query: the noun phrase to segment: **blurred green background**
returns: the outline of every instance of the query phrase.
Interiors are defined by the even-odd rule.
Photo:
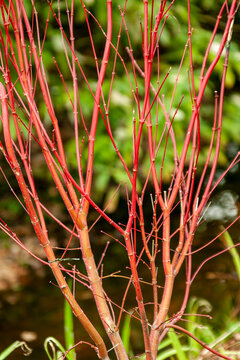
[[[50,87],[51,94],[56,112],[59,119],[67,154],[68,162],[72,171],[76,171],[77,164],[75,147],[73,115],[69,99],[53,59],[55,57],[73,101],[73,94],[72,80],[64,52],[61,35],[58,29],[58,25],[51,14],[43,54],[43,59]],[[240,106],[240,96],[239,92],[240,80],[240,28],[239,17],[236,17],[231,47],[226,83],[225,100],[223,114],[222,146],[219,161],[219,166],[225,169],[238,150],[240,141],[240,124],[239,120]],[[167,21],[160,40],[160,83],[171,66],[170,74],[161,91],[165,98],[166,109],[169,107],[176,77],[183,52],[187,39],[187,0],[174,3],[170,11]],[[112,130],[116,143],[130,170],[132,166],[132,115],[134,110],[137,118],[137,111],[126,74],[119,58],[116,65],[116,72],[113,88],[109,113]],[[99,117],[95,148],[94,179],[94,201],[101,201],[106,189],[110,195],[121,181],[128,181],[122,165],[114,150],[101,117]],[[191,2],[192,47],[196,89],[198,88],[199,76],[204,54],[214,26],[222,1],[200,1],[195,0]],[[92,89],[95,90],[97,82],[96,67],[92,51],[83,11],[79,0],[75,5],[74,16],[74,26],[76,54]],[[212,125],[214,113],[214,90],[219,91],[223,66],[223,55],[211,77],[203,99],[200,117],[201,125],[201,148],[198,169],[204,164],[212,131]],[[180,155],[192,109],[188,85],[189,55],[187,50],[180,75],[173,104],[172,115],[176,109],[183,94],[184,98],[173,124],[177,142],[177,148]],[[143,67],[141,24],[143,16],[143,2],[139,0],[130,0],[127,5],[125,18],[131,41],[134,57],[141,68]],[[80,103],[86,124],[89,130],[93,105],[93,99],[79,69],[77,69]],[[101,30],[90,14],[89,19],[99,65],[101,64],[105,38]],[[85,5],[99,21],[104,31],[106,31],[107,23],[105,2],[100,1],[88,0]],[[122,29],[119,51],[127,67],[132,84],[134,84],[132,65],[126,49],[129,45],[125,28]],[[143,136],[142,148],[140,154],[140,164],[139,181],[143,183],[149,167],[147,139]],[[112,42],[116,46],[121,17],[119,7],[124,8],[124,0],[113,1],[113,35]],[[166,184],[170,180],[173,167],[173,154],[172,147],[168,146],[164,168],[163,179]],[[109,63],[103,87],[103,91],[107,101],[110,86],[115,53],[112,49]],[[207,68],[213,59],[219,44],[226,19],[225,14],[221,20],[218,32],[208,58]],[[41,31],[44,31],[46,19],[49,11],[49,5],[42,1],[38,11]],[[60,1],[62,26],[69,37],[68,19],[65,9],[65,1]],[[40,114],[46,125],[50,122],[42,97],[39,93],[39,102]],[[164,125],[164,118],[160,109],[158,117],[158,132],[157,139],[159,139]],[[85,171],[87,159],[87,141],[85,137],[82,152],[82,164]],[[140,99],[144,97],[144,80],[137,74]],[[157,62],[153,66],[152,84],[157,88]],[[84,127],[80,125],[79,139],[81,144],[84,134]],[[156,105],[152,110],[153,126],[156,121]],[[42,173],[38,166],[37,177],[45,176],[44,167]],[[57,2],[53,1],[53,9],[57,12]]]

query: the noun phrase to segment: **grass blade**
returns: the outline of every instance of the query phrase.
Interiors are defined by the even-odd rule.
[[[225,246],[230,248],[229,251],[230,254],[232,258],[239,280],[240,280],[240,256],[237,250],[234,246],[234,243],[228,231],[224,230],[226,231],[221,235],[221,239],[225,245]],[[222,229],[223,231],[223,226]]]
[[[128,314],[126,314],[124,320],[123,326],[121,334],[122,340],[127,353],[129,353],[130,339],[131,328],[130,326],[131,316]]]
[[[53,337],[49,337],[45,339],[44,344],[44,348],[48,356],[49,360],[60,360],[62,354],[63,356],[66,351],[59,341]],[[51,348],[52,354],[52,355],[50,354],[49,347]],[[68,360],[68,355],[67,358]],[[60,349],[60,353],[59,351]]]
[[[175,349],[177,358],[179,360],[187,360],[187,358],[185,353],[183,349],[183,347],[176,333],[175,332],[170,330],[168,333],[168,337],[170,338],[173,349]]]
[[[73,347],[75,343],[74,334],[74,322],[72,310],[70,306],[67,301],[68,300],[65,300],[64,305],[64,327],[65,345],[67,350],[68,350]],[[67,358],[70,360],[76,360],[76,352],[74,348],[68,353]],[[68,284],[71,289],[72,286],[69,282]]]
[[[0,360],[4,360],[5,359],[14,351],[18,348],[20,347],[24,353],[25,357],[26,356],[30,355],[32,351],[24,341],[16,341],[13,343],[0,354]]]

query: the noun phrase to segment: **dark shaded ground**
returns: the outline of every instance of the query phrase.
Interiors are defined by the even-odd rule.
[[[59,290],[49,281],[53,281],[48,269],[38,265],[31,264],[32,260],[29,256],[30,264],[26,265],[25,255],[15,244],[9,249],[1,249],[1,260],[0,272],[5,276],[5,283],[1,275],[1,283],[2,288],[0,302],[0,335],[1,341],[0,352],[15,340],[28,340],[28,344],[34,350],[28,358],[36,360],[47,359],[43,346],[44,340],[49,336],[55,337],[64,345],[63,332],[63,300]],[[238,317],[240,306],[240,293],[239,282],[236,276],[229,253],[217,258],[217,261],[207,263],[193,284],[190,295],[207,299],[214,306],[211,314],[215,319],[217,324],[221,322],[220,315]],[[91,319],[98,319],[91,295],[88,290],[82,290],[77,296],[81,305],[86,311]],[[172,307],[172,314],[177,311],[184,292],[185,281],[180,279],[176,284]],[[116,279],[108,280],[109,289],[108,293],[114,301],[118,301],[118,294],[123,290]],[[78,349],[79,359],[87,360],[96,359],[95,353],[86,345],[81,345]],[[76,342],[80,339],[85,341],[89,340],[79,324],[76,324]],[[27,359],[19,349],[9,356],[9,360],[16,360]],[[131,343],[139,345],[137,330],[133,328],[131,339]],[[128,299],[128,307],[134,306],[135,298],[134,292],[130,292]],[[228,345],[237,349],[239,340],[236,335],[235,341],[232,339]],[[204,358],[213,359],[209,354],[204,354]],[[137,352],[142,350],[136,346]],[[202,261],[199,256],[198,262]],[[214,252],[212,248],[209,253]]]
[[[7,359],[12,360],[30,359],[35,360],[48,359],[43,347],[44,340],[49,336],[55,337],[64,345],[63,330],[63,299],[57,287],[53,284],[54,280],[48,268],[35,260],[21,249],[16,243],[8,241],[5,235],[1,235],[0,252],[0,353],[15,340],[26,340],[33,351],[29,357],[25,357],[21,350],[17,350]],[[223,318],[229,317],[235,319],[239,318],[240,304],[240,291],[239,282],[230,254],[226,253],[206,263],[192,285],[191,296],[201,297],[209,301],[213,307],[211,314],[214,319],[214,327],[221,329]],[[114,242],[109,246],[107,254],[110,260],[105,264],[104,273],[109,274],[116,270],[116,265],[123,270],[128,266],[127,260],[120,246]],[[19,224],[14,226],[14,231],[20,235],[26,246],[38,256],[42,256],[42,250],[29,227],[23,221]],[[81,288],[76,295],[82,307],[101,331],[102,326],[98,317],[90,292],[85,288]],[[103,281],[106,289],[111,300],[119,303],[127,282],[117,278],[109,278]],[[197,234],[194,245],[196,249],[208,239],[213,238],[219,231],[219,222],[214,221],[208,224],[202,224]],[[171,309],[172,314],[177,313],[183,297],[185,287],[184,268],[176,282]],[[99,233],[99,229],[105,229],[104,223],[99,223],[90,234],[99,260],[106,243],[109,239],[105,234]],[[224,248],[223,244],[219,240],[194,258],[194,271],[203,260]],[[86,345],[81,345],[77,348],[78,358],[82,360],[91,360],[96,359],[96,354]],[[131,336],[131,344],[139,354],[142,350],[137,327],[133,325]],[[80,325],[76,322],[76,343],[80,339],[84,341],[90,340]],[[224,345],[239,350],[240,344],[239,333]],[[231,230],[231,234],[235,242],[240,242],[239,231],[240,224],[238,220]],[[135,305],[135,295],[132,288],[127,298],[126,309],[132,309]],[[236,196],[236,204],[238,204],[238,180],[230,187]],[[147,294],[146,301],[151,301],[151,293],[149,285],[145,285],[142,290]],[[203,352],[204,359],[217,359],[208,353]],[[124,214],[118,219],[124,223]],[[81,268],[81,260],[75,264]],[[53,238],[54,245],[59,245],[57,241]],[[76,251],[72,256],[80,256]],[[61,240],[60,245],[63,245],[65,240]],[[161,272],[158,277],[161,279]],[[108,348],[112,347],[108,343]]]

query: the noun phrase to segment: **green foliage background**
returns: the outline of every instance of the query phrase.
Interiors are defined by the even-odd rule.
[[[56,113],[59,119],[67,154],[68,163],[74,173],[77,163],[74,136],[74,125],[71,105],[53,58],[55,58],[60,69],[71,97],[73,100],[73,85],[65,55],[59,26],[51,13],[43,53],[43,61],[45,66],[51,94]],[[161,92],[165,97],[165,105],[169,107],[179,65],[187,39],[187,0],[174,3],[170,11],[160,42],[160,82],[171,66],[171,72]],[[222,142],[222,150],[220,156],[220,166],[225,168],[228,163],[228,144],[233,143],[235,149],[239,147],[240,139],[240,124],[239,120],[240,106],[239,82],[240,76],[240,46],[239,42],[240,28],[239,18],[236,19],[230,54],[226,85]],[[120,60],[118,59],[110,109],[110,119],[113,133],[118,147],[130,169],[132,164],[132,124],[133,110],[137,110],[132,95],[127,78]],[[105,192],[120,181],[128,181],[121,163],[109,139],[103,122],[100,117],[97,132],[95,150],[94,181],[94,191],[100,201]],[[193,33],[192,40],[196,89],[198,84],[202,60],[216,20],[216,16],[222,4],[220,0],[208,0],[202,1],[192,0],[191,7]],[[92,55],[92,51],[83,11],[80,1],[75,4],[74,16],[76,47],[76,54],[93,90],[96,88],[97,81],[96,66]],[[189,57],[187,52],[183,65],[177,87],[172,114],[176,109],[183,94],[184,98],[173,125],[177,138],[177,147],[180,154],[191,113],[191,104],[188,86]],[[203,164],[212,130],[212,122],[214,111],[214,91],[219,90],[223,65],[223,56],[211,77],[205,94],[201,111],[201,150],[199,164]],[[125,17],[134,52],[134,57],[143,69],[141,29],[140,23],[143,16],[143,2],[139,0],[128,0]],[[83,114],[89,130],[93,105],[93,99],[78,69],[79,95]],[[97,0],[86,0],[85,4],[90,11],[98,20],[105,32],[107,27],[106,8],[106,2]],[[101,30],[91,16],[89,16],[90,23],[99,63],[103,52],[105,38]],[[116,46],[121,17],[119,7],[124,8],[124,0],[113,0],[113,35],[112,42]],[[41,37],[43,38],[49,9],[47,2],[42,1],[35,4],[38,10]],[[126,48],[128,44],[126,32],[123,28],[119,51],[125,62],[132,81],[134,83],[131,64]],[[141,156],[140,174],[143,180],[149,169],[149,163],[147,145],[143,140]],[[164,181],[169,182],[173,165],[173,152],[171,146],[168,146],[163,177]],[[106,98],[109,91],[112,73],[114,54],[112,50],[103,89]],[[51,129],[50,121],[40,90],[37,95],[41,116],[46,125]],[[215,54],[226,19],[223,17],[208,60],[208,66]],[[60,1],[62,26],[68,37],[69,32],[65,1]],[[85,138],[82,151],[82,165],[85,170],[87,159],[87,139]],[[138,76],[139,95],[142,99],[144,95],[144,81]],[[46,176],[44,167],[37,167],[36,174],[40,179]],[[152,82],[156,88],[157,76],[157,64],[153,68],[153,75]],[[159,117],[159,131],[164,125],[164,118],[160,110]],[[84,135],[84,129],[81,125],[79,134],[80,144]],[[57,1],[53,1],[53,9],[57,13]],[[156,112],[155,106],[152,111],[153,120]],[[29,2],[29,13],[31,15],[31,6]],[[72,1],[67,0],[69,7]],[[155,6],[157,12],[157,2]]]
[[[160,67],[161,71],[160,80],[162,80],[171,65],[171,73],[163,88],[162,92],[165,96],[165,102],[168,107],[180,61],[187,38],[187,1],[175,2],[171,10],[160,43]],[[240,124],[239,120],[240,104],[239,84],[240,72],[239,19],[236,19],[235,30],[232,42],[227,77],[222,142],[222,149],[220,157],[220,166],[226,167],[228,162],[227,155],[227,148],[229,143],[235,143],[239,146],[240,136]],[[116,142],[128,165],[131,169],[132,155],[132,114],[134,106],[131,92],[126,75],[123,70],[122,64],[118,60],[110,111],[110,118]],[[204,54],[214,26],[217,13],[223,1],[196,1],[191,1],[193,35],[192,40],[196,87]],[[127,180],[119,160],[115,153],[109,140],[102,120],[100,118],[95,151],[95,189],[101,193],[106,190],[111,179],[116,184],[121,180]],[[200,164],[204,162],[208,144],[211,135],[214,110],[214,91],[219,90],[223,65],[223,56],[211,78],[205,95],[201,113],[201,145]],[[191,113],[191,104],[188,87],[187,72],[189,68],[189,58],[187,53],[185,58],[177,88],[173,109],[173,113],[183,94],[185,97],[173,125],[177,138],[177,145],[180,152],[185,137],[185,133]],[[95,64],[91,56],[92,52],[84,23],[83,11],[76,5],[75,12],[75,22],[82,24],[76,28],[76,46],[81,63],[93,89],[96,87],[96,71]],[[143,2],[138,0],[130,0],[127,5],[125,17],[134,51],[134,56],[137,60],[139,65],[143,67],[141,30],[140,23],[143,13]],[[102,27],[106,30],[106,7],[102,1],[90,0],[85,3],[91,12],[99,21]],[[85,83],[82,81],[80,88],[80,99],[87,122],[90,121],[93,104],[93,100]],[[91,27],[97,52],[100,60],[104,44],[104,36],[94,21],[90,18]],[[124,7],[124,0],[119,1],[113,1],[113,18],[114,24],[113,43],[116,44],[118,31],[121,20],[120,12],[118,6]],[[125,49],[128,44],[126,33],[123,29],[121,39],[120,52],[123,57],[132,78],[130,60]],[[67,110],[68,102],[60,86],[56,102],[59,114],[63,112],[70,116]],[[170,149],[166,155],[164,180],[169,181],[173,164],[173,153]],[[67,142],[68,157],[72,166],[76,167],[76,159],[73,139],[69,138]],[[208,65],[212,61],[219,43],[225,20],[223,16],[219,31],[209,56]],[[145,175],[149,168],[147,149],[143,144],[141,173]],[[104,83],[104,94],[108,94],[111,79],[112,63],[108,67],[106,79]],[[59,47],[58,62],[61,66],[64,76],[68,77],[68,69],[62,58],[63,54]],[[52,29],[54,35],[48,44],[50,49],[56,46],[55,29]],[[139,78],[139,95],[144,96],[143,81]],[[155,64],[152,82],[156,84],[157,78],[157,67]],[[163,116],[160,111],[159,120],[160,126],[163,126]],[[57,73],[53,82],[59,84],[59,77]],[[83,150],[83,166],[87,159]],[[45,64],[50,67],[51,59]],[[113,50],[111,59],[115,58]],[[152,113],[154,119],[155,109]]]

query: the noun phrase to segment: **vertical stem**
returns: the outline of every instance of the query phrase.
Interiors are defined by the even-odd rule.
[[[157,352],[159,337],[164,328],[164,323],[166,319],[169,309],[170,302],[171,300],[174,281],[174,275],[172,270],[172,266],[170,256],[170,212],[167,208],[163,213],[163,243],[162,247],[163,251],[162,255],[162,259],[165,276],[165,280],[164,289],[159,311],[152,326],[151,335],[151,347],[154,360],[156,358]]]
[[[102,63],[98,79],[97,87],[96,91],[91,124],[91,130],[89,136],[89,141],[88,156],[87,167],[85,188],[86,194],[90,195],[92,180],[93,169],[94,149],[95,139],[97,127],[99,111],[100,107],[100,99],[102,90],[102,86],[104,79],[110,53],[112,33],[112,0],[107,0],[107,37],[103,56]],[[89,204],[85,199],[83,207],[83,212],[87,215]]]
[[[150,341],[148,327],[148,321],[145,310],[145,305],[144,307],[142,292],[140,284],[139,277],[137,272],[136,259],[135,253],[132,247],[129,235],[127,232],[125,236],[125,241],[128,255],[133,279],[133,282],[136,294],[137,301],[141,319],[142,328],[144,340],[145,348],[146,360],[151,360],[152,358],[151,354]]]
[[[153,359],[156,359],[159,343],[159,338],[165,327],[165,322],[168,314],[170,302],[171,302],[173,288],[174,282],[174,274],[170,274],[165,277],[165,279],[164,290],[161,303],[160,306],[160,310],[152,326],[151,334],[150,338],[151,342],[151,348]]]
[[[145,231],[144,218],[142,205],[142,201],[139,201],[138,206],[139,204],[140,220],[140,226],[142,239],[145,252],[149,260],[151,269],[152,283],[153,289],[154,309],[154,318],[157,313],[158,304],[157,285],[157,274],[155,262],[155,249],[151,255],[149,248],[148,247]],[[155,226],[155,231],[156,229],[156,224],[154,224]],[[154,221],[156,220],[154,215]]]
[[[85,266],[87,271],[88,277],[93,295],[95,300],[98,311],[100,317],[106,332],[113,346],[118,360],[127,360],[128,358],[127,354],[119,334],[118,330],[109,310],[109,307],[107,303],[102,284],[96,265],[92,251],[90,243],[88,229],[86,228],[79,231],[81,247],[82,255]]]

